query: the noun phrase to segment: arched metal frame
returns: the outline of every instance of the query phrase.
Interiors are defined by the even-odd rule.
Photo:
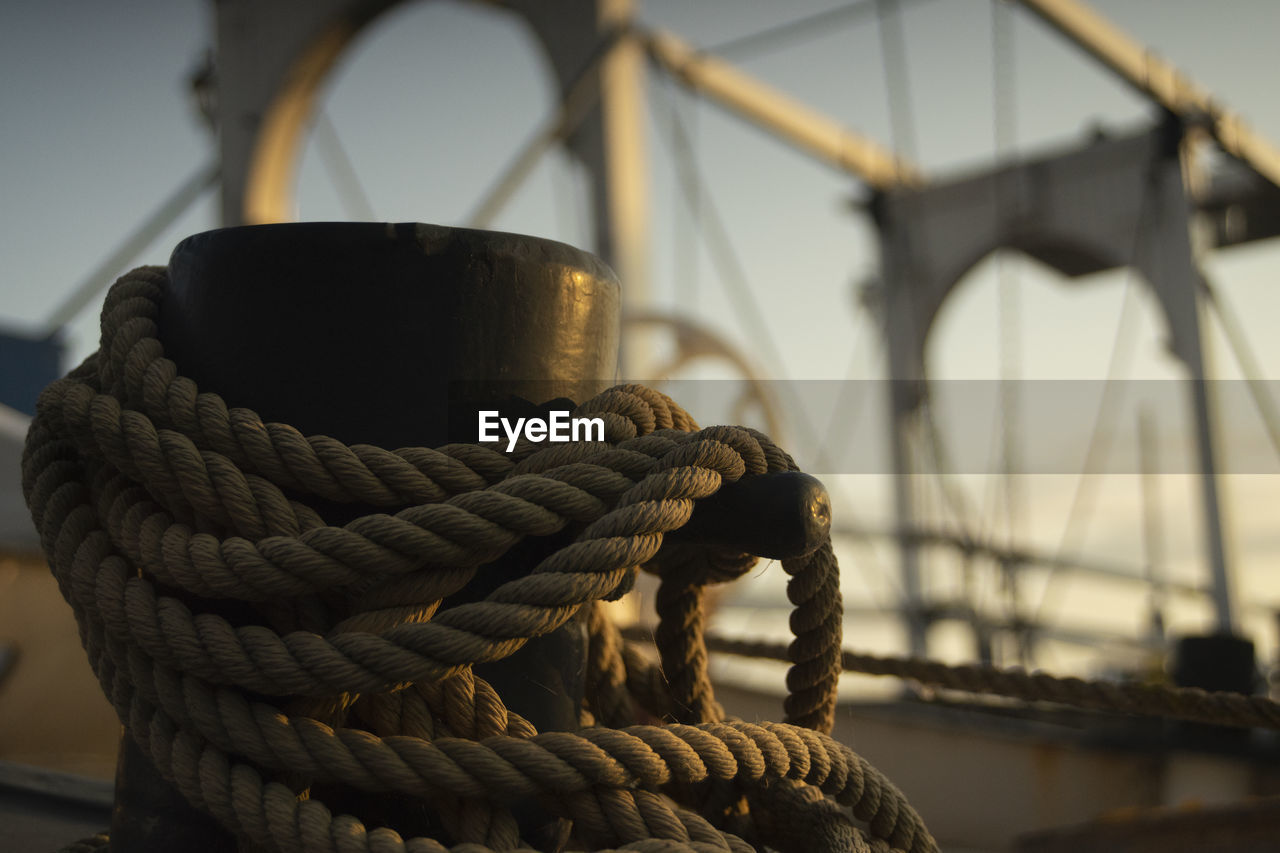
[[[338,59],[370,22],[404,0],[310,0],[292,3],[263,3],[252,0],[223,0],[216,4],[217,54],[217,110],[222,178],[222,223],[227,226],[292,220],[294,188],[301,151],[319,93]],[[565,141],[566,148],[581,161],[592,180],[593,222],[599,223],[593,246],[628,285],[626,302],[636,305],[647,280],[648,188],[645,161],[643,49],[634,37],[617,38],[595,68],[600,99]],[[634,0],[559,0],[553,4],[531,0],[499,0],[485,5],[521,16],[543,48],[562,98],[607,37],[630,26]]]
[[[924,366],[925,345],[941,307],[973,265],[998,248],[1016,248],[1069,276],[1080,276],[1118,266],[1133,266],[1156,295],[1169,331],[1171,349],[1187,368],[1197,435],[1208,550],[1219,633],[1233,633],[1233,606],[1221,527],[1199,314],[1201,282],[1190,239],[1189,224],[1193,209],[1185,187],[1178,125],[1123,138],[1103,140],[1069,153],[1019,163],[966,179],[881,194],[877,203],[883,273],[886,344],[889,352],[891,429],[898,523],[903,530],[912,529],[913,511],[907,476],[912,473],[908,448],[919,429],[918,408],[927,390]],[[916,545],[905,536],[902,543],[902,566],[908,633],[913,654],[926,654],[928,625]]]

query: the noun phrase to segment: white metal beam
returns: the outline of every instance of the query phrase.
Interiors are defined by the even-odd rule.
[[[921,184],[923,180],[917,168],[886,148],[763,83],[752,78],[722,59],[698,50],[672,34],[664,32],[645,32],[641,37],[653,60],[683,84],[760,127],[838,169],[862,179],[878,190]]]
[[[1248,126],[1242,117],[1217,103],[1209,92],[1181,73],[1178,69],[1120,30],[1086,4],[1077,0],[1015,0],[1034,13],[1051,27],[1091,55],[1144,95],[1181,118],[1193,121],[1202,120],[1224,151],[1246,163],[1272,184],[1280,187],[1280,150]]]

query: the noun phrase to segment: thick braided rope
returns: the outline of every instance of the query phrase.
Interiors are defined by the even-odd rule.
[[[665,396],[638,386],[619,386],[578,407],[606,421],[606,441],[555,446],[523,445],[510,455],[473,445],[388,450],[300,434],[200,391],[162,354],[155,323],[166,284],[163,270],[143,268],[123,277],[107,296],[100,351],[43,394],[23,459],[24,490],[60,589],[72,605],[93,670],[140,748],[189,801],[259,848],[286,851],[442,851],[441,842],[365,826],[294,790],[317,785],[414,796],[449,805],[456,850],[519,849],[509,805],[532,798],[573,823],[575,844],[631,850],[751,850],[749,843],[726,830],[726,815],[694,812],[708,786],[759,803],[784,795],[795,813],[820,815],[828,838],[862,837],[835,806],[849,807],[874,844],[924,853],[935,845],[899,792],[861,758],[829,738],[839,654],[838,572],[829,548],[787,565],[797,636],[790,649],[788,719],[799,725],[723,723],[711,697],[700,621],[674,646],[688,673],[677,698],[651,673],[638,693],[634,653],[592,612],[588,710],[610,726],[539,734],[470,669],[477,662],[497,660],[568,622],[583,606],[624,593],[637,566],[665,564],[662,535],[685,524],[695,503],[727,481],[795,464],[760,433],[731,428],[704,430]],[[441,609],[441,602],[524,537],[573,532],[574,540],[478,602]],[[682,589],[730,578],[741,559],[685,553]],[[383,509],[331,527],[303,501],[309,496]],[[634,725],[636,704],[673,719],[688,695],[706,696],[700,711],[668,726]],[[96,836],[68,849],[101,850],[107,842]],[[233,620],[215,600],[244,602]],[[760,829],[742,818],[733,826],[750,835]],[[819,849],[802,836],[794,849]]]
[[[1153,684],[1135,684],[1054,676],[1047,673],[980,665],[951,665],[925,659],[875,655],[844,650],[840,658],[843,671],[902,678],[949,690],[994,695],[1030,702],[1048,702],[1084,709],[1177,719],[1191,722],[1234,727],[1280,729],[1280,703],[1262,696]],[[788,661],[790,645],[707,635],[704,646],[713,651],[740,656]]]

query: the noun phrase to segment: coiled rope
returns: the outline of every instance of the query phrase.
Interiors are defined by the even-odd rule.
[[[511,806],[530,800],[572,824],[571,847],[644,851],[867,850],[935,851],[937,846],[899,791],[852,750],[830,738],[840,664],[839,572],[829,542],[809,557],[784,561],[793,613],[785,723],[752,724],[726,719],[707,678],[701,601],[705,585],[741,576],[755,558],[663,542],[723,482],[796,467],[789,456],[757,431],[728,427],[701,428],[668,397],[639,386],[618,386],[581,405],[574,414],[605,419],[605,442],[519,446],[511,455],[478,444],[389,450],[300,433],[198,390],[162,352],[156,323],[168,283],[163,268],[140,268],[119,279],[105,299],[100,350],[42,394],[23,458],[24,492],[60,590],[75,612],[83,645],[102,687],[142,752],[184,797],[255,849],[304,853],[429,853],[525,849]],[[583,727],[575,732],[538,732],[472,670],[560,627],[585,609],[590,639]],[[449,838],[410,837],[327,807],[317,793],[335,788],[418,798],[433,804]],[[626,592],[640,566],[660,576],[657,666],[624,641],[598,604]],[[441,605],[524,538],[570,533],[573,540],[479,602]],[[328,525],[313,505],[322,500],[374,509],[341,526]],[[97,835],[66,849],[103,850],[110,841]]]

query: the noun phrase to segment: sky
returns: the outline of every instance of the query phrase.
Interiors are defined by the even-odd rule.
[[[213,156],[214,145],[189,96],[188,79],[212,43],[212,4],[201,0],[132,0],[123,4],[5,1],[0,15],[0,327],[31,334],[165,196]],[[736,346],[770,379],[863,380],[884,375],[878,331],[857,298],[878,267],[874,230],[854,202],[867,198],[864,187],[651,74],[648,144],[653,185],[651,304],[701,321]],[[555,105],[543,58],[517,18],[478,3],[421,0],[385,13],[357,40],[328,81],[322,105],[378,220],[461,224],[484,190]],[[901,9],[906,75],[890,108],[881,31],[873,14],[762,50],[727,53],[743,70],[902,153],[935,177],[983,169],[996,160],[997,87],[989,0],[916,0]],[[1114,376],[1157,381],[1182,375],[1163,347],[1162,321],[1147,290],[1119,270],[1072,282],[1015,256],[1002,267],[1017,292],[1015,332],[1001,334],[996,261],[981,262],[944,309],[927,354],[930,377],[939,380],[1018,378],[1098,380],[1108,376],[1116,339],[1127,341]],[[1198,81],[1270,139],[1280,140],[1274,52],[1280,4],[1259,0],[1098,0],[1101,13]],[[1008,151],[1021,156],[1080,143],[1100,128],[1121,132],[1151,120],[1152,107],[1020,8],[1014,8],[1000,91],[1008,104]],[[990,460],[979,460],[950,480],[982,519],[967,522],[994,536],[1138,568],[1144,562],[1142,493],[1134,476],[1097,477],[1088,488],[1090,512],[1067,524],[1079,486],[1072,467],[1020,476],[1012,530]],[[1145,629],[1146,593],[1138,586],[1083,583],[1032,572],[1010,593],[996,570],[939,557],[927,582],[935,596],[970,595],[998,614],[1010,598],[1072,626],[1138,635]],[[893,519],[889,477],[825,472],[815,439],[883,441],[881,402],[867,397],[858,411],[803,411],[783,431],[800,460],[829,475],[840,519],[885,529]],[[1280,589],[1269,568],[1280,553],[1271,507],[1280,505],[1276,474],[1236,473],[1223,478],[1231,558],[1242,602],[1277,607]],[[1208,255],[1204,267],[1237,310],[1267,378],[1280,378],[1280,336],[1269,334],[1280,303],[1274,284],[1280,248],[1275,240]],[[642,0],[639,19],[707,48],[844,3]],[[582,177],[566,156],[554,150],[492,226],[589,247]],[[1160,480],[1163,568],[1172,577],[1205,581],[1195,479],[1171,461]],[[892,549],[884,540],[844,544],[847,599],[863,611],[889,610],[898,590]],[[296,198],[301,221],[363,218],[338,192],[313,135],[304,152]],[[163,263],[179,239],[219,224],[211,195],[175,221],[135,262]],[[701,217],[691,214],[676,178],[674,114],[687,134],[704,187]],[[851,644],[885,650],[902,648],[892,621],[870,615],[850,624]],[[723,275],[704,239],[714,208],[746,278]],[[1041,664],[1058,670],[1093,671],[1116,660],[1054,644]],[[1174,631],[1208,630],[1210,611],[1203,600],[1171,604],[1168,618]],[[1276,656],[1275,618],[1256,606],[1246,622],[1266,661]],[[77,359],[95,347],[95,304],[65,330]],[[957,526],[931,477],[918,485],[925,515],[945,526]],[[938,654],[961,658],[972,652],[962,625],[939,628]],[[1215,377],[1240,376],[1216,329],[1206,335]],[[746,602],[776,600],[777,570],[758,579]],[[745,306],[767,322],[770,341],[762,340]],[[1115,443],[1134,440],[1124,425]]]

